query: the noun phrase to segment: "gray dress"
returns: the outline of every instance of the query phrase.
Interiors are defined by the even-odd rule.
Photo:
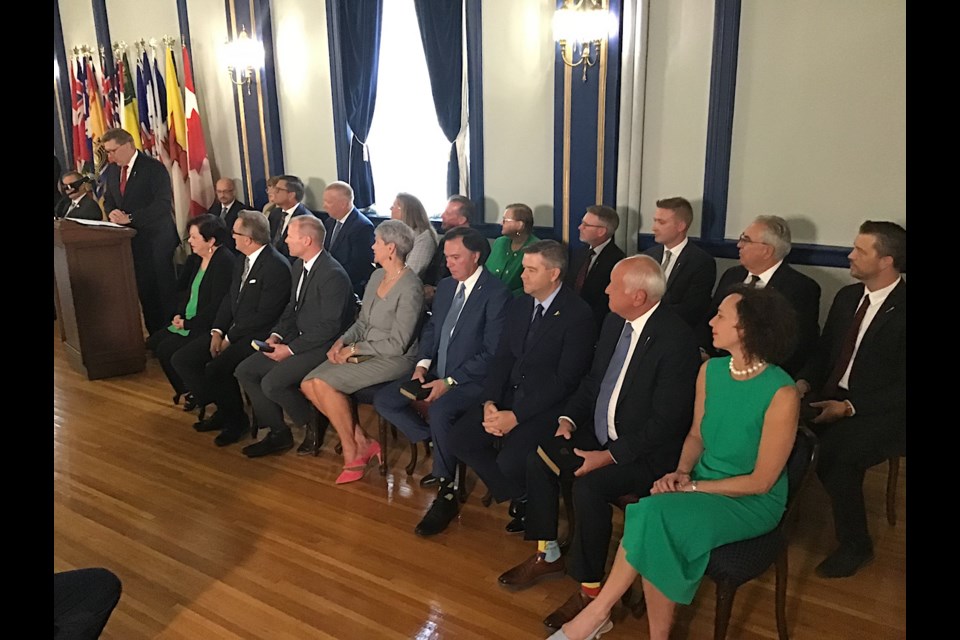
[[[423,311],[423,287],[419,278],[410,268],[406,269],[384,298],[378,297],[377,290],[386,272],[381,268],[373,272],[364,292],[362,308],[358,319],[341,337],[344,345],[352,344],[356,345],[356,355],[371,355],[376,356],[361,363],[334,364],[326,360],[305,376],[304,381],[319,378],[342,393],[351,394],[360,389],[383,382],[392,381],[408,375],[414,370],[417,359],[419,329]]]

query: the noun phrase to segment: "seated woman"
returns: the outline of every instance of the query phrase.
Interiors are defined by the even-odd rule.
[[[211,327],[222,300],[229,290],[236,257],[229,249],[223,250],[228,231],[218,216],[211,214],[203,214],[189,220],[187,224],[188,242],[192,251],[182,269],[177,288],[182,298],[178,311],[169,326],[154,333],[148,339],[146,345],[156,356],[175,393],[173,403],[178,404],[181,396],[188,391],[179,375],[171,364],[172,355],[186,344],[195,339],[209,340]],[[186,409],[193,408],[189,401]]]
[[[370,459],[381,456],[379,442],[369,438],[355,420],[348,396],[362,388],[410,375],[416,364],[419,327],[423,311],[423,287],[419,278],[404,262],[414,244],[414,232],[399,220],[387,220],[375,228],[374,259],[382,267],[373,272],[365,289],[361,311],[357,320],[329,349],[326,361],[305,376],[300,388],[304,394],[335,428],[341,441],[344,468],[335,483],[343,484],[360,480]]]
[[[523,295],[523,285],[521,280],[523,248],[539,240],[533,233],[533,212],[526,204],[515,203],[507,206],[502,217],[501,237],[494,242],[485,266],[492,274],[505,283],[514,296]]]
[[[421,278],[432,262],[438,243],[438,237],[430,223],[424,207],[419,199],[410,194],[401,192],[397,194],[394,202],[390,209],[392,218],[396,220],[400,220],[413,230],[415,238],[413,247],[406,259],[406,266]]]
[[[685,441],[677,468],[654,483],[650,496],[626,508],[623,537],[611,572],[599,595],[550,639],[578,640],[597,637],[611,628],[610,610],[639,574],[642,578],[651,640],[666,640],[670,634],[676,603],[691,603],[715,547],[765,534],[778,524],[785,510],[788,489],[785,467],[794,443],[799,415],[799,395],[790,376],[776,365],[792,353],[796,332],[796,317],[785,297],[771,289],[742,288],[725,297],[711,323],[714,347],[728,351],[730,356],[708,360],[701,368],[697,382],[693,424]]]

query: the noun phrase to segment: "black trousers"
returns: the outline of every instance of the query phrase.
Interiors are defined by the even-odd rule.
[[[621,496],[632,493],[645,497],[656,479],[644,463],[636,462],[625,464],[613,464],[593,471],[581,477],[564,479],[571,482],[575,515],[574,532],[567,558],[567,573],[579,582],[599,582],[603,579],[612,532],[612,503]],[[527,457],[526,472],[527,503],[524,538],[528,540],[556,540],[558,535],[558,516],[561,479],[545,464],[535,450]],[[581,428],[574,432],[570,442],[563,441],[568,449],[604,450],[590,429]],[[546,451],[552,449],[544,443]]]
[[[474,470],[491,492],[496,502],[523,497],[525,492],[526,480],[526,460],[528,455],[535,451],[540,442],[556,432],[559,409],[552,409],[538,414],[519,424],[505,436],[500,437],[500,450],[496,450],[495,443],[499,438],[486,432],[483,427],[483,406],[476,406],[467,411],[455,424],[450,442],[453,455]]]
[[[172,358],[173,367],[180,376],[187,388],[191,390],[201,405],[212,402],[217,405],[219,416],[226,429],[240,430],[246,428],[243,401],[238,383],[233,373],[241,362],[254,352],[249,338],[233,342],[214,359],[209,353],[209,335],[206,340],[200,339],[192,341],[177,351]]]
[[[158,360],[162,369],[176,394],[183,394],[190,390],[185,385],[181,377],[174,368],[171,361],[174,354],[185,345],[195,340],[203,340],[209,346],[209,335],[203,334],[198,337],[194,330],[186,337],[163,328],[150,335],[146,342],[146,347],[154,353]]]
[[[161,241],[148,235],[142,237],[138,235],[131,241],[136,281],[145,324],[148,333],[152,334],[166,326],[172,318],[176,299],[176,281],[173,257],[177,245]]]
[[[289,430],[283,419],[283,411],[287,413],[295,425],[306,425],[316,416],[316,410],[300,390],[300,383],[306,375],[326,359],[326,349],[315,349],[295,354],[278,363],[261,353],[255,352],[240,363],[236,368],[234,375],[250,399],[257,425],[270,428],[272,432],[279,434]]]
[[[54,640],[94,640],[99,637],[120,597],[122,588],[120,580],[111,571],[101,568],[91,568],[55,573],[53,577],[54,603]]]

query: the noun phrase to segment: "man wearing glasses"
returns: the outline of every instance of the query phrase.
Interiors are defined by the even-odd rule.
[[[71,171],[64,174],[60,181],[60,187],[62,192],[66,197],[60,201],[55,210],[55,218],[63,218],[97,220],[103,220],[103,213],[97,200],[93,197],[90,179],[75,171]]]
[[[714,354],[710,329],[707,323],[715,314],[720,303],[736,285],[743,284],[760,288],[769,286],[780,292],[792,305],[797,315],[799,332],[795,352],[782,367],[793,376],[797,374],[816,345],[819,335],[819,306],[821,289],[817,282],[783,262],[791,249],[791,233],[786,221],[782,217],[769,215],[757,217],[741,234],[737,243],[740,264],[725,271],[718,284],[712,302],[712,309],[702,323],[701,346],[709,355]]]
[[[313,214],[302,203],[305,191],[304,183],[297,176],[287,175],[281,175],[278,179],[274,189],[273,201],[277,205],[270,214],[274,221],[271,226],[272,238],[272,244],[291,264],[297,259],[290,255],[286,240],[289,223],[293,217]]]
[[[171,184],[168,172],[161,162],[137,151],[131,135],[122,129],[114,128],[106,131],[100,138],[110,163],[103,173],[105,185],[104,208],[111,222],[133,228],[138,232],[131,241],[136,280],[147,333],[152,334],[168,324],[174,312],[176,282],[172,255],[180,243],[173,216]]]
[[[586,245],[573,250],[570,263],[571,267],[566,276],[565,284],[573,288],[590,306],[595,318],[598,332],[609,310],[606,289],[610,281],[611,272],[616,263],[625,257],[624,252],[613,242],[613,236],[619,225],[619,217],[614,209],[601,205],[595,205],[588,208],[579,226],[580,241]]]
[[[235,182],[232,178],[222,177],[215,183],[216,199],[208,209],[208,213],[218,216],[224,223],[227,229],[232,229],[240,211],[251,209],[247,205],[236,199],[236,189]],[[233,251],[237,252],[235,242],[232,235],[223,242]]]

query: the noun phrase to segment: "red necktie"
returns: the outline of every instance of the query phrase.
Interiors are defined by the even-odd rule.
[[[128,170],[128,166],[124,165],[121,169],[121,173],[119,186],[121,195],[124,195],[127,181]]]
[[[824,398],[832,398],[837,392],[839,383],[847,369],[853,356],[859,331],[870,303],[869,295],[865,294],[845,337],[835,366],[823,389]]]
[[[576,278],[575,285],[576,292],[579,294],[582,289],[590,267],[592,259],[595,254],[594,249],[591,249],[586,257],[586,259],[578,273]]]

